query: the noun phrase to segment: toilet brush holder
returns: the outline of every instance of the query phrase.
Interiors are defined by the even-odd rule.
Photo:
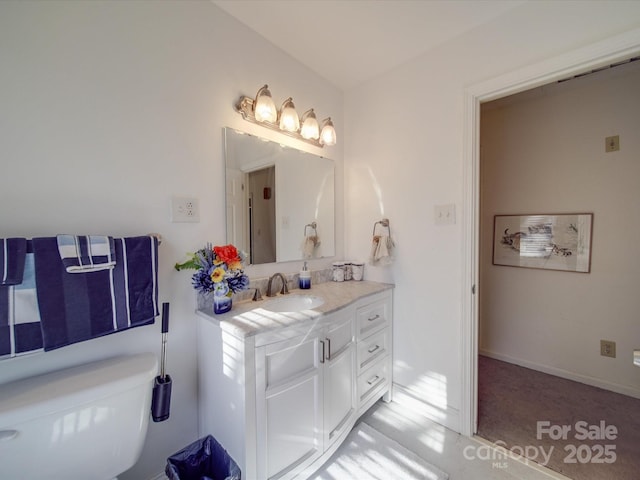
[[[154,422],[161,422],[167,420],[170,415],[170,406],[171,398],[172,380],[169,375],[165,375],[164,378],[160,377],[156,377],[154,383],[151,409],[152,413],[152,418]]]
[[[161,365],[161,374],[155,378],[152,396],[151,410],[153,422],[161,422],[167,420],[170,415],[170,407],[172,380],[170,376],[165,373],[167,335],[169,326],[169,303],[163,303],[162,312],[162,342]]]

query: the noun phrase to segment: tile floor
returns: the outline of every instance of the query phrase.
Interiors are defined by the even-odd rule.
[[[419,413],[413,412],[404,405],[393,402],[388,404],[380,401],[362,416],[361,420],[415,453],[427,461],[449,474],[449,480],[555,480],[567,478],[530,462],[526,464],[500,450],[496,451],[491,444],[482,439],[465,437],[429,420]]]

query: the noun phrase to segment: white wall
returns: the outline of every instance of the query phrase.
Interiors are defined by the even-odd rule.
[[[397,260],[391,268],[366,267],[366,278],[394,281],[397,287],[394,296],[394,380],[405,390],[429,404],[428,414],[455,429],[460,429],[461,387],[462,233],[460,220],[471,213],[461,211],[463,192],[464,93],[466,88],[640,26],[640,2],[531,2],[509,12],[504,16],[432,51],[345,94],[345,125],[346,231],[346,248],[348,258],[364,258],[369,250],[372,224],[384,215],[389,217],[397,245]],[[458,223],[451,226],[435,226],[434,205],[455,204]]]
[[[481,126],[482,212],[482,257],[481,348],[490,355],[606,388],[640,397],[637,368],[632,365],[633,351],[640,343],[640,328],[637,321],[640,299],[637,293],[637,280],[640,275],[640,257],[634,254],[640,229],[636,220],[640,202],[637,180],[640,176],[640,164],[637,160],[640,149],[640,61],[563,83],[546,86],[483,106]],[[580,274],[492,266],[493,215],[534,212],[594,212],[591,274]],[[600,356],[600,339],[617,341],[617,355],[615,359]],[[605,153],[605,136],[620,135],[621,151]]]
[[[277,103],[291,94],[301,110],[314,106],[318,112],[332,116],[341,139],[343,96],[336,88],[257,36],[209,2],[102,2],[52,1],[44,2],[0,2],[0,219],[0,237],[54,235],[58,233],[102,233],[123,236],[157,232],[162,234],[159,281],[161,301],[171,302],[171,329],[169,337],[167,370],[174,380],[171,417],[169,421],[151,425],[140,463],[121,478],[143,479],[163,470],[166,457],[197,438],[197,383],[196,378],[195,297],[190,285],[190,273],[173,271],[173,264],[208,241],[219,244],[225,243],[223,126],[229,126],[283,142],[278,134],[245,122],[232,108],[239,95],[252,95],[267,82]],[[160,324],[155,324],[46,353],[0,362],[0,383],[6,381],[125,352],[160,351]],[[337,221],[337,256],[343,254],[343,170],[341,145],[320,149],[290,139],[286,143],[336,159]],[[169,223],[169,200],[172,194],[196,196],[200,199],[200,224]],[[298,272],[302,262],[249,268],[249,276],[263,276],[278,270],[288,273]],[[328,265],[331,259],[309,264],[312,269]]]

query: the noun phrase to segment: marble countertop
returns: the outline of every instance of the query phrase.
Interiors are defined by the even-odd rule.
[[[325,301],[322,305],[312,310],[307,310],[296,312],[271,312],[261,307],[272,298],[280,298],[280,296],[269,298],[265,297],[260,301],[252,301],[234,302],[232,310],[224,314],[214,314],[212,302],[199,301],[199,306],[196,313],[200,316],[216,323],[225,331],[230,333],[239,338],[243,338],[274,330],[293,326],[305,321],[314,320],[343,308],[363,298],[394,288],[393,284],[364,281],[349,281],[345,282],[326,282],[312,285],[311,289],[302,290],[298,289],[290,290],[289,295],[311,295],[320,297]]]

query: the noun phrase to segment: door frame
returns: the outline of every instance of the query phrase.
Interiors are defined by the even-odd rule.
[[[461,347],[462,384],[461,393],[460,427],[462,435],[473,436],[477,431],[478,339],[479,315],[478,308],[479,288],[479,243],[480,213],[479,209],[480,177],[480,104],[524,91],[640,55],[640,29],[635,29],[553,58],[471,86],[464,91],[463,170],[463,214],[462,225],[463,233]]]

